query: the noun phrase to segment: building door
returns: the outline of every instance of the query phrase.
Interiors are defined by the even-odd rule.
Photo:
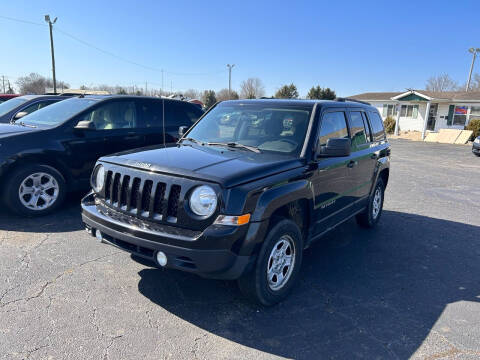
[[[431,103],[430,107],[427,124],[427,130],[435,131],[433,130],[435,130],[436,116],[437,116],[438,104],[434,103],[436,104]]]

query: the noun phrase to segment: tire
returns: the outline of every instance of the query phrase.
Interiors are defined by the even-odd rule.
[[[29,165],[20,167],[14,170],[5,184],[5,188],[4,197],[6,205],[11,211],[19,215],[29,217],[42,216],[52,212],[62,204],[65,198],[66,192],[66,184],[62,175],[55,168],[45,165]]]
[[[282,218],[270,229],[260,250],[254,266],[250,271],[242,276],[238,281],[239,288],[246,297],[252,302],[266,306],[271,306],[281,301],[287,297],[297,281],[300,271],[303,253],[303,240],[300,229],[296,223],[291,220]],[[290,268],[286,263],[290,257]],[[280,279],[283,274],[283,280]],[[269,275],[271,280],[268,279]]]
[[[365,228],[374,228],[380,219],[383,210],[384,194],[384,189],[385,189],[383,181],[380,177],[376,182],[375,188],[372,194],[369,199],[368,206],[365,212],[363,212],[357,215],[356,218],[358,225]]]

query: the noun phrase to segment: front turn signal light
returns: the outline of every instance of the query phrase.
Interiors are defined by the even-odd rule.
[[[223,225],[238,226],[243,225],[249,223],[251,214],[243,214],[245,215],[235,216],[223,215],[219,215],[215,221],[214,225]]]

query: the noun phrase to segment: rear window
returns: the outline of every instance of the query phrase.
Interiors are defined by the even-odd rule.
[[[372,129],[372,136],[374,141],[379,141],[385,139],[385,134],[384,129],[383,122],[381,118],[378,113],[374,112],[369,112],[369,116],[370,122]]]

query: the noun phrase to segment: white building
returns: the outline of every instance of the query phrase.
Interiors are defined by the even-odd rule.
[[[425,135],[426,130],[437,131],[444,128],[451,129],[463,129],[473,119],[480,119],[480,92],[445,92],[441,93],[422,90],[411,90],[404,92],[378,92],[366,93],[350,96],[349,98],[368,102],[377,108],[382,116],[383,120],[388,116],[393,117],[396,121],[396,127],[395,132],[397,135],[399,130],[404,131],[413,130],[422,132],[422,139]]]

